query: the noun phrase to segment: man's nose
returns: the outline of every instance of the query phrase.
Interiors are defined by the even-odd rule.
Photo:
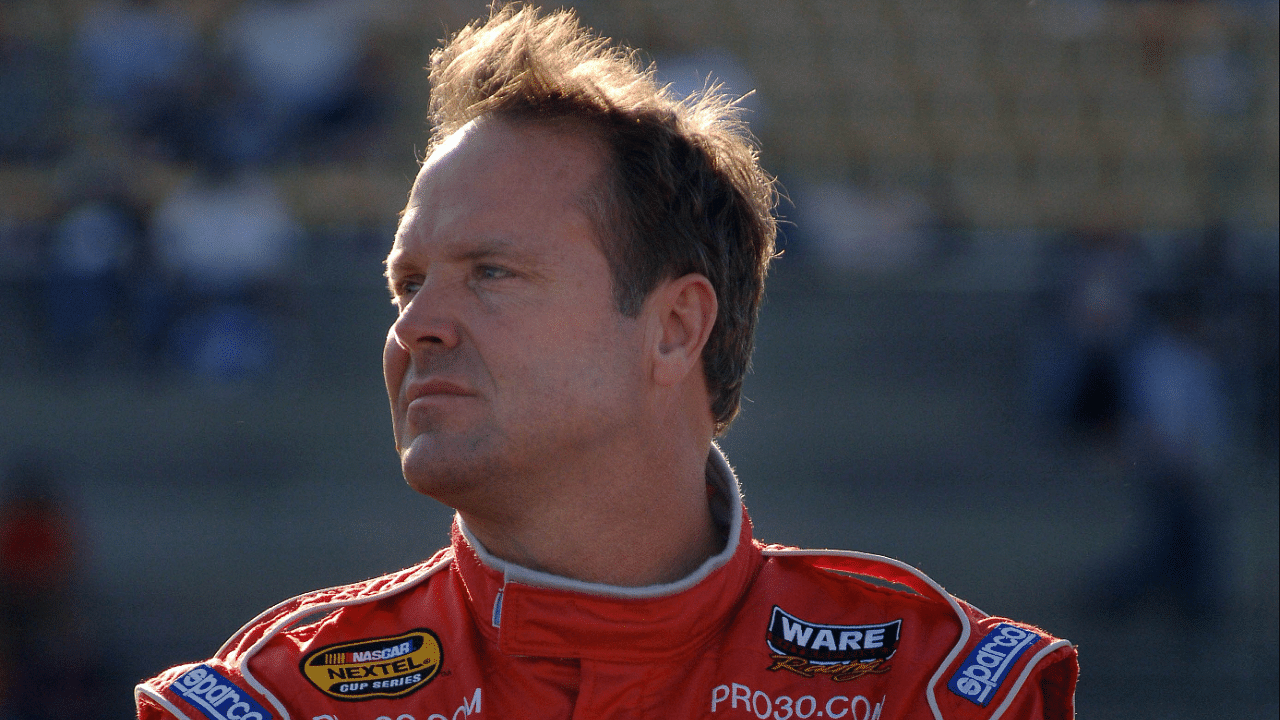
[[[412,351],[437,349],[446,350],[457,346],[461,335],[456,312],[447,298],[443,288],[424,284],[403,308],[392,326],[392,332],[398,343],[407,350]]]

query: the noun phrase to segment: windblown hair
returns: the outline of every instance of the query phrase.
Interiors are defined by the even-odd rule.
[[[656,84],[652,67],[643,67],[632,50],[616,47],[581,26],[569,10],[543,14],[519,3],[492,8],[490,17],[463,28],[432,54],[430,64],[432,149],[473,119],[489,117],[587,132],[597,138],[608,155],[605,183],[584,201],[611,269],[614,299],[620,314],[635,318],[650,292],[663,281],[696,272],[706,276],[715,290],[720,309],[701,358],[717,434],[723,433],[738,411],[768,265],[774,254],[776,193],[772,179],[760,168],[756,148],[736,103],[713,88],[683,99]]]

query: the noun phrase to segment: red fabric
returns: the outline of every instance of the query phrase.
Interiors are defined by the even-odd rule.
[[[1005,720],[1071,718],[1076,671],[1075,650],[1067,644],[1042,654],[1056,639],[1035,628],[1041,638],[1021,656],[984,708],[949,691],[946,683],[987,631],[1005,620],[987,617],[955,600],[923,576],[895,562],[856,554],[808,554],[753,542],[745,516],[732,558],[691,588],[654,598],[636,599],[515,583],[481,562],[456,528],[451,547],[426,563],[385,578],[316,593],[286,603],[249,624],[208,664],[252,696],[276,718],[315,720],[468,720],[534,718],[666,719],[833,718],[837,720],[990,719],[998,709]],[[302,667],[317,649],[344,651],[354,641],[393,637],[377,647],[387,647],[414,631],[430,631],[439,641],[439,667],[424,654],[402,656],[403,667],[428,669],[432,676],[403,697],[356,700],[330,698],[304,677]],[[865,652],[883,652],[895,620],[901,636],[888,659],[823,666],[770,650],[769,635],[776,608],[792,619],[778,626],[818,648],[823,627],[855,649],[861,636],[879,638],[880,646],[864,638]],[[139,716],[145,720],[171,717],[153,693],[192,720],[210,717],[169,688],[190,666],[171,670],[139,687]],[[302,626],[287,626],[319,611]],[[499,592],[502,608],[494,625]]]

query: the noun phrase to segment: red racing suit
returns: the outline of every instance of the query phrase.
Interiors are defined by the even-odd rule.
[[[269,609],[240,630],[209,661],[172,668],[136,688],[139,719],[228,720],[751,720],[969,720],[1070,720],[1078,671],[1075,648],[1035,627],[985,615],[909,566],[887,558],[853,552],[801,550],[755,542],[731,472],[718,452],[712,452],[707,478],[726,497],[722,509],[729,536],[725,549],[681,582],[639,589],[578,583],[492,558],[456,520],[451,545],[420,565],[380,578],[303,595]]]

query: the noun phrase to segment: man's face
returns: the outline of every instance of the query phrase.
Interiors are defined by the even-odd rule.
[[[488,119],[466,126],[431,154],[418,175],[386,264],[397,315],[384,348],[384,373],[390,399],[395,437],[407,482],[416,489],[456,508],[518,509],[531,503],[554,501],[556,483],[573,475],[574,462],[605,457],[631,426],[640,405],[643,374],[641,323],[618,314],[612,301],[610,270],[581,203],[583,195],[603,178],[600,150],[582,137]]]

